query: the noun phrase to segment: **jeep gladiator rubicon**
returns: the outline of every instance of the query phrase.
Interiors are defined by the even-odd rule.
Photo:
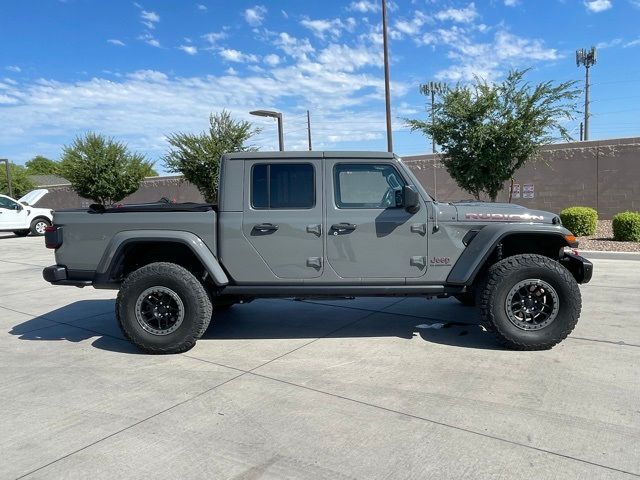
[[[230,153],[221,158],[218,205],[161,203],[54,212],[54,223],[45,234],[46,247],[55,249],[56,265],[45,268],[42,276],[53,284],[118,289],[115,314],[125,336],[141,349],[151,353],[178,353],[192,348],[219,309],[263,297],[311,297],[382,296],[454,297],[466,304],[479,306],[483,323],[509,348],[524,350],[548,349],[567,337],[577,323],[582,305],[578,284],[590,281],[593,265],[570,249],[577,247],[576,239],[554,214],[509,204],[471,202],[454,204],[435,202],[399,158],[389,153],[320,152]]]

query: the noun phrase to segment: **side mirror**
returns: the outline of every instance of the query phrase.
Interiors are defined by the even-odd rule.
[[[20,204],[19,203],[15,204],[14,208],[16,211],[20,211],[23,210],[24,207]]]
[[[417,191],[414,187],[409,185],[406,185],[396,191],[396,206],[405,208],[408,212],[413,214],[419,211],[420,207],[420,197]]]

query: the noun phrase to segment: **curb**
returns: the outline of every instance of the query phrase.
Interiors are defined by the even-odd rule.
[[[582,250],[578,249],[580,255],[588,259],[596,259],[619,260],[625,260],[640,261],[640,253],[636,252],[623,252],[601,251],[592,251]]]

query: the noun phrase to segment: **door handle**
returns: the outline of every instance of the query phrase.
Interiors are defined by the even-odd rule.
[[[337,235],[354,231],[357,227],[357,225],[345,222],[345,223],[334,224],[330,227],[333,231],[333,235]]]
[[[274,232],[278,230],[279,226],[271,223],[261,223],[263,224],[254,225],[253,230],[263,233]]]

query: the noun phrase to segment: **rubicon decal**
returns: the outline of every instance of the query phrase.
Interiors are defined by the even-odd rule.
[[[544,217],[540,215],[522,214],[512,214],[490,213],[467,213],[464,217],[468,220],[498,221],[543,221]]]

